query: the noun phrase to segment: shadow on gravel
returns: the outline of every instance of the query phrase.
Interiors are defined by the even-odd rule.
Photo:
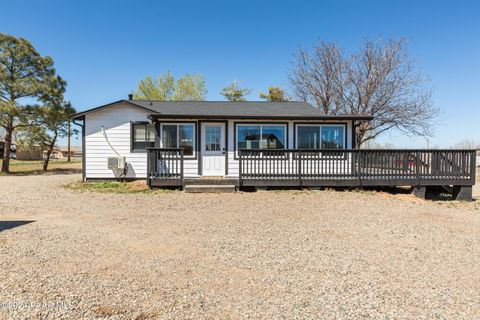
[[[20,221],[0,221],[0,232],[24,225],[34,222],[36,221],[22,220],[18,220]]]

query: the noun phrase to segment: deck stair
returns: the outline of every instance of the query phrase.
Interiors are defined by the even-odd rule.
[[[190,193],[231,193],[236,191],[235,185],[222,185],[218,184],[220,185],[185,185],[184,190],[185,192]]]
[[[213,177],[197,177],[193,178],[185,178],[184,181],[185,185],[233,185],[238,186],[238,178]]]
[[[186,178],[185,181],[184,191],[190,193],[224,193],[235,192],[238,185],[238,179],[231,178],[217,177],[200,177],[198,178]]]

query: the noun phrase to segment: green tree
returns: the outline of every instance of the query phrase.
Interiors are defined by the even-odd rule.
[[[285,90],[278,86],[273,86],[268,88],[268,92],[267,94],[260,92],[259,95],[260,98],[268,101],[275,102],[289,101],[290,100],[287,96]]]
[[[17,129],[31,126],[35,121],[35,107],[22,103],[27,98],[33,99],[38,101],[57,100],[61,97],[65,89],[66,83],[57,75],[53,66],[53,60],[49,57],[43,57],[39,54],[28,40],[0,33],[0,124],[5,130],[5,142],[1,172],[9,172],[10,156],[10,150],[14,133]]]
[[[71,118],[76,112],[70,102],[60,101],[62,102],[54,101],[43,106],[40,106],[35,109],[36,124],[32,126],[26,127],[20,131],[20,140],[23,145],[34,146],[40,146],[42,150],[46,150],[46,158],[44,159],[43,170],[47,171],[49,163],[50,157],[59,138],[67,137],[68,133],[68,126]],[[72,130],[71,134],[76,134],[78,130]]]
[[[249,94],[251,90],[252,89],[244,88],[243,89],[239,87],[236,80],[234,80],[231,85],[222,89],[221,93],[227,100],[232,101],[246,101],[246,100],[245,96]]]
[[[134,99],[143,100],[177,101],[200,101],[204,100],[207,92],[205,80],[202,74],[186,74],[177,80],[175,80],[173,76],[169,71],[155,79],[149,76],[139,82],[138,90],[134,92]]]

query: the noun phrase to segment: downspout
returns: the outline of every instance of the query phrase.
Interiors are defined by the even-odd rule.
[[[78,119],[72,119],[72,123],[82,128],[82,181],[85,182],[86,180],[86,155],[85,136],[85,117],[84,115],[81,119],[82,122],[83,120],[83,124],[78,124],[80,123],[74,122]]]

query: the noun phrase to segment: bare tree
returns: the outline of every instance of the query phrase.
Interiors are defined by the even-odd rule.
[[[347,57],[342,50],[335,45],[322,42],[314,47],[314,56],[301,49],[298,53],[291,73],[290,80],[297,98],[311,103],[322,110],[327,114],[371,115],[375,118],[370,122],[361,122],[356,126],[357,146],[375,138],[386,131],[395,128],[407,134],[426,136],[430,135],[432,131],[432,121],[438,114],[438,110],[433,104],[431,98],[431,91],[426,85],[427,81],[416,69],[413,60],[408,56],[406,40],[402,39],[383,42],[382,40],[375,41],[367,39],[361,49],[356,53]]]
[[[456,149],[480,149],[480,144],[476,143],[474,139],[465,139],[461,141],[452,145],[451,148]]]
[[[321,110],[325,113],[334,115],[341,112],[343,91],[347,74],[347,64],[345,60],[343,50],[332,43],[327,43],[322,41],[314,46],[312,52],[305,49],[301,49],[294,55],[293,70],[289,77],[290,82],[294,90],[296,97],[311,104]]]

